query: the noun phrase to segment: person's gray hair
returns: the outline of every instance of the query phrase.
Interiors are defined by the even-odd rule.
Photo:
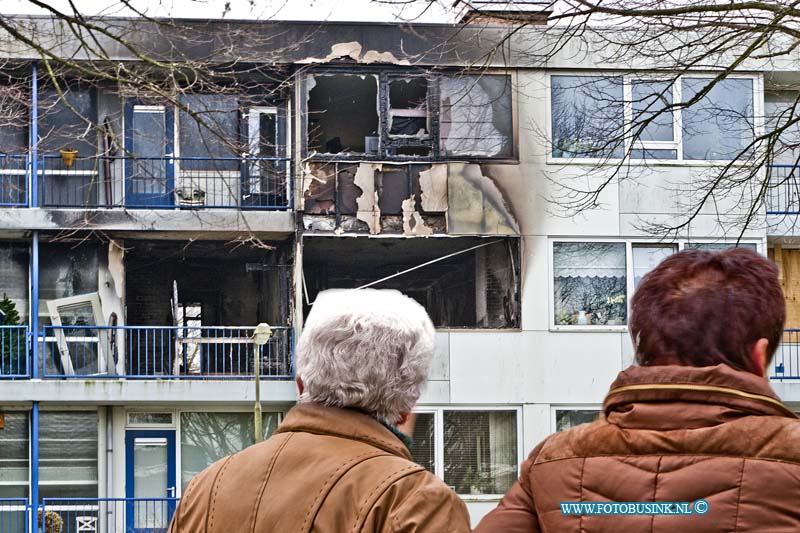
[[[403,413],[411,411],[420,395],[427,376],[434,351],[435,335],[433,324],[423,307],[415,301],[396,290],[363,289],[359,290],[326,290],[318,295],[309,314],[296,347],[296,372],[305,387],[300,402],[316,402],[330,406],[355,408],[371,414],[385,423],[396,424]]]

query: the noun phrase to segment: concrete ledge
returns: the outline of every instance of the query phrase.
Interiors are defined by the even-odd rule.
[[[47,380],[8,381],[0,383],[0,404],[36,401],[45,402],[56,402],[61,404],[108,405],[187,404],[211,404],[220,405],[240,403],[252,403],[255,399],[254,384],[252,380],[219,380],[215,381],[193,380],[118,380],[114,379],[78,380]],[[261,380],[261,397],[263,402],[296,402],[298,398],[295,381],[275,381]]]
[[[264,234],[290,234],[295,232],[294,211],[267,211],[224,209],[190,210],[185,209],[141,210],[130,210],[122,208],[96,209],[0,208],[0,230],[14,231],[35,230],[47,231],[82,230],[99,230],[119,232],[133,231],[176,232],[206,232],[209,239],[223,234],[259,233]]]

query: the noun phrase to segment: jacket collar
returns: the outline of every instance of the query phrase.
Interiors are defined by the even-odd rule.
[[[609,422],[628,427],[656,427],[664,429],[707,426],[748,415],[798,417],[783,404],[771,388],[767,380],[745,371],[740,371],[723,364],[709,367],[695,367],[670,365],[643,367],[633,366],[621,372],[612,384],[604,402],[604,413]]]
[[[355,410],[327,406],[316,403],[301,403],[292,408],[276,431],[277,433],[290,432],[302,432],[323,435],[328,435],[363,442],[395,455],[411,460],[410,452],[403,442],[386,427],[370,416]]]

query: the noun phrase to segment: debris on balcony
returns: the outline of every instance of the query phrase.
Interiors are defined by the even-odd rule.
[[[437,327],[492,328],[511,328],[519,326],[519,239],[515,237],[431,237],[424,239],[408,239],[399,237],[341,239],[321,236],[310,236],[303,239],[303,270],[310,303],[319,291],[331,288],[355,288],[372,284],[378,288],[397,289],[420,302],[426,309]]]

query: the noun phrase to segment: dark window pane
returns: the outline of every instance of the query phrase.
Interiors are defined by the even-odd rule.
[[[417,413],[412,438],[414,444],[411,451],[413,460],[431,472],[435,474],[435,417],[434,413]]]
[[[308,150],[321,153],[334,153],[349,152],[354,153],[377,152],[377,147],[367,148],[368,142],[372,143],[377,138],[379,125],[378,110],[378,81],[374,75],[363,76],[347,74],[320,74],[306,78],[308,91],[307,118]]]
[[[700,101],[683,111],[682,118],[684,158],[692,160],[731,160],[739,156],[752,141],[754,137],[753,79],[726,79],[718,81]],[[682,78],[682,99],[687,102],[706,87],[713,80],[697,78]]]
[[[516,411],[499,411],[444,411],[444,481],[459,494],[504,494],[517,478],[517,428]]]
[[[597,410],[556,410],[556,431],[563,431],[580,424],[588,423],[596,421],[601,413]]]
[[[94,292],[98,291],[98,246],[93,244],[84,244],[77,246],[73,244],[59,243],[45,243],[40,246],[40,298],[44,300],[61,298]]]
[[[630,157],[633,159],[649,159],[672,160],[677,159],[677,150],[669,149],[632,149]]]
[[[612,157],[617,158],[622,157],[623,151],[621,140],[623,129],[624,114],[623,109],[623,79],[619,77],[573,76],[551,76],[551,88],[552,156],[557,157],[596,158]]]
[[[66,148],[72,148],[78,151],[78,157],[83,157],[95,155],[97,150],[97,133],[94,127],[97,123],[96,97],[94,89],[76,86],[72,87],[62,86],[63,99],[54,88],[45,87],[40,89],[39,120],[38,128],[40,144],[40,152],[44,155],[59,155],[59,150]]]
[[[237,158],[237,148],[239,117],[237,98],[229,95],[193,94],[181,96],[181,101],[195,116],[184,110],[180,110],[180,158],[201,158],[195,161],[184,161],[181,167],[189,171],[199,169],[213,169],[233,171],[238,169],[238,161],[210,161],[210,159]]]
[[[645,126],[638,140],[645,141],[674,141],[674,119],[671,111],[659,112],[668,108],[672,103],[672,87],[670,82],[656,82],[635,80],[631,83],[633,123],[634,131],[638,131],[640,126]]]

